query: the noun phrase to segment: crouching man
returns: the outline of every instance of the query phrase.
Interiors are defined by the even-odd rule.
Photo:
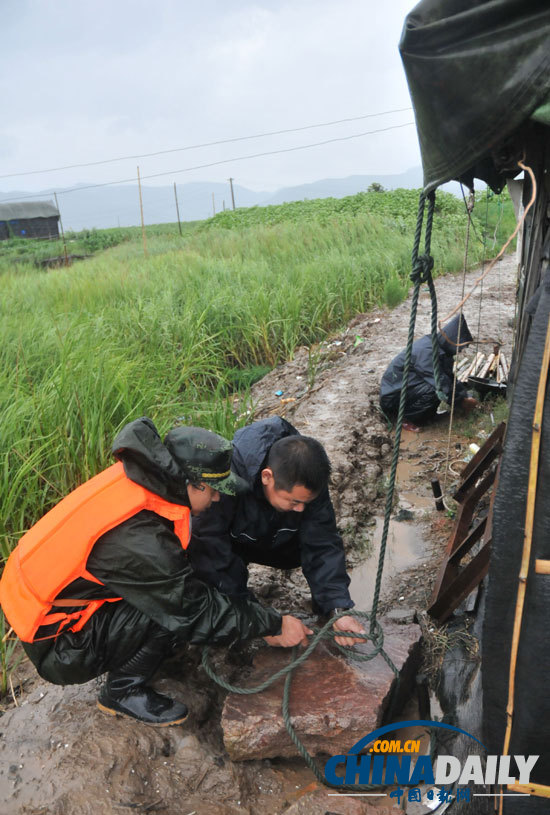
[[[126,425],[116,438],[112,449],[118,462],[73,491],[27,532],[9,558],[0,583],[0,602],[8,621],[22,641],[24,649],[42,677],[58,685],[82,683],[107,672],[107,679],[100,692],[98,705],[105,713],[125,715],[152,725],[172,725],[185,721],[187,706],[155,691],[148,683],[162,660],[183,642],[224,644],[265,635],[269,644],[287,647],[304,642],[310,630],[294,617],[281,615],[249,598],[229,598],[196,578],[188,565],[186,553],[191,531],[191,516],[197,516],[223,495],[237,495],[249,486],[230,471],[232,444],[220,436],[200,428],[178,427],[168,433],[163,443],[152,421],[144,417]]]
[[[189,553],[190,562],[197,575],[223,592],[238,597],[250,596],[247,588],[249,563],[258,563],[286,570],[301,567],[310,587],[314,611],[326,615],[352,608],[354,604],[348,590],[350,579],[347,573],[342,539],[338,533],[328,487],[331,465],[323,446],[315,439],[302,435],[285,419],[274,416],[238,430],[235,435],[233,465],[236,472],[250,485],[250,491],[231,496],[225,495],[194,524]],[[335,632],[361,633],[363,629],[357,618],[347,615],[334,622]],[[335,637],[336,643],[348,646],[365,640],[351,637]]]

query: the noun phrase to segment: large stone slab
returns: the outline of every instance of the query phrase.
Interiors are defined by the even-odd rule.
[[[379,725],[395,682],[394,673],[380,654],[368,662],[356,662],[331,653],[321,644],[303,665],[293,673],[290,700],[290,710],[293,726],[310,753],[340,754],[346,752],[356,741]],[[252,695],[228,694],[222,714],[222,724],[226,749],[233,760],[297,756],[298,751],[288,735],[282,716],[283,677],[265,691]],[[384,649],[402,675],[414,674],[421,631],[416,624],[400,625],[390,620],[380,619],[384,634]],[[290,661],[290,654],[283,649],[269,648],[256,655],[254,670],[242,686],[251,687],[259,684]],[[367,644],[355,647],[368,653],[372,646]]]

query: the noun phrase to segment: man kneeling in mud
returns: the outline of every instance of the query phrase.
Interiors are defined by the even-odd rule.
[[[232,444],[222,437],[200,428],[178,427],[169,432],[163,442],[151,420],[144,417],[128,424],[116,437],[112,451],[119,461],[69,494],[24,535],[8,560],[0,585],[0,602],[9,622],[22,641],[24,649],[42,677],[58,685],[82,683],[107,672],[107,678],[99,694],[98,707],[108,713],[125,715],[149,724],[163,726],[181,723],[188,716],[187,706],[155,691],[147,684],[163,659],[184,642],[222,644],[263,636],[270,645],[288,647],[305,642],[310,630],[299,619],[263,607],[251,597],[230,598],[194,577],[185,553],[190,538],[192,518],[220,499],[220,493],[233,495],[248,489],[247,483],[230,471]]]

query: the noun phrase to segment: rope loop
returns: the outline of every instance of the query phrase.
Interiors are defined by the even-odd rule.
[[[415,261],[410,276],[410,278],[413,283],[420,282],[420,283],[427,282],[431,278],[431,274],[434,266],[434,260],[432,256],[428,254],[420,254]]]

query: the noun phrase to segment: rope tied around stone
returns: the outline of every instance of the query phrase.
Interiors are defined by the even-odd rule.
[[[290,674],[304,662],[322,640],[330,640],[339,637],[361,638],[367,641],[373,641],[374,650],[366,654],[335,643],[337,649],[346,656],[358,661],[369,661],[381,653],[389,666],[397,676],[399,672],[389,657],[383,650],[384,635],[380,624],[376,621],[374,633],[367,632],[363,634],[338,631],[336,633],[332,628],[334,622],[342,616],[352,616],[362,619],[370,619],[370,613],[349,609],[335,615],[313,634],[308,645],[300,655],[263,682],[256,686],[248,688],[244,688],[232,685],[222,678],[215,674],[208,662],[209,646],[204,646],[202,653],[202,665],[208,676],[227,691],[243,695],[255,694],[264,691],[283,676]]]
[[[356,661],[369,661],[380,653],[399,681],[399,671],[391,659],[383,649],[384,638],[383,631],[379,623],[375,621],[374,632],[367,632],[363,634],[338,631],[334,631],[332,627],[336,620],[344,616],[352,616],[366,620],[371,617],[371,613],[349,609],[336,614],[314,633],[309,644],[299,656],[297,647],[292,649],[292,658],[290,662],[263,682],[253,687],[246,688],[232,685],[214,672],[208,661],[209,647],[205,646],[202,651],[202,667],[210,678],[227,691],[242,695],[256,694],[265,690],[282,677],[286,676],[283,693],[282,715],[288,733],[307,765],[321,783],[339,790],[365,791],[379,788],[380,785],[364,784],[330,784],[294,730],[289,709],[291,680],[293,672],[306,660],[321,641],[333,639],[337,636],[360,638],[373,643],[374,649],[367,654],[336,644],[336,648],[343,654]]]

